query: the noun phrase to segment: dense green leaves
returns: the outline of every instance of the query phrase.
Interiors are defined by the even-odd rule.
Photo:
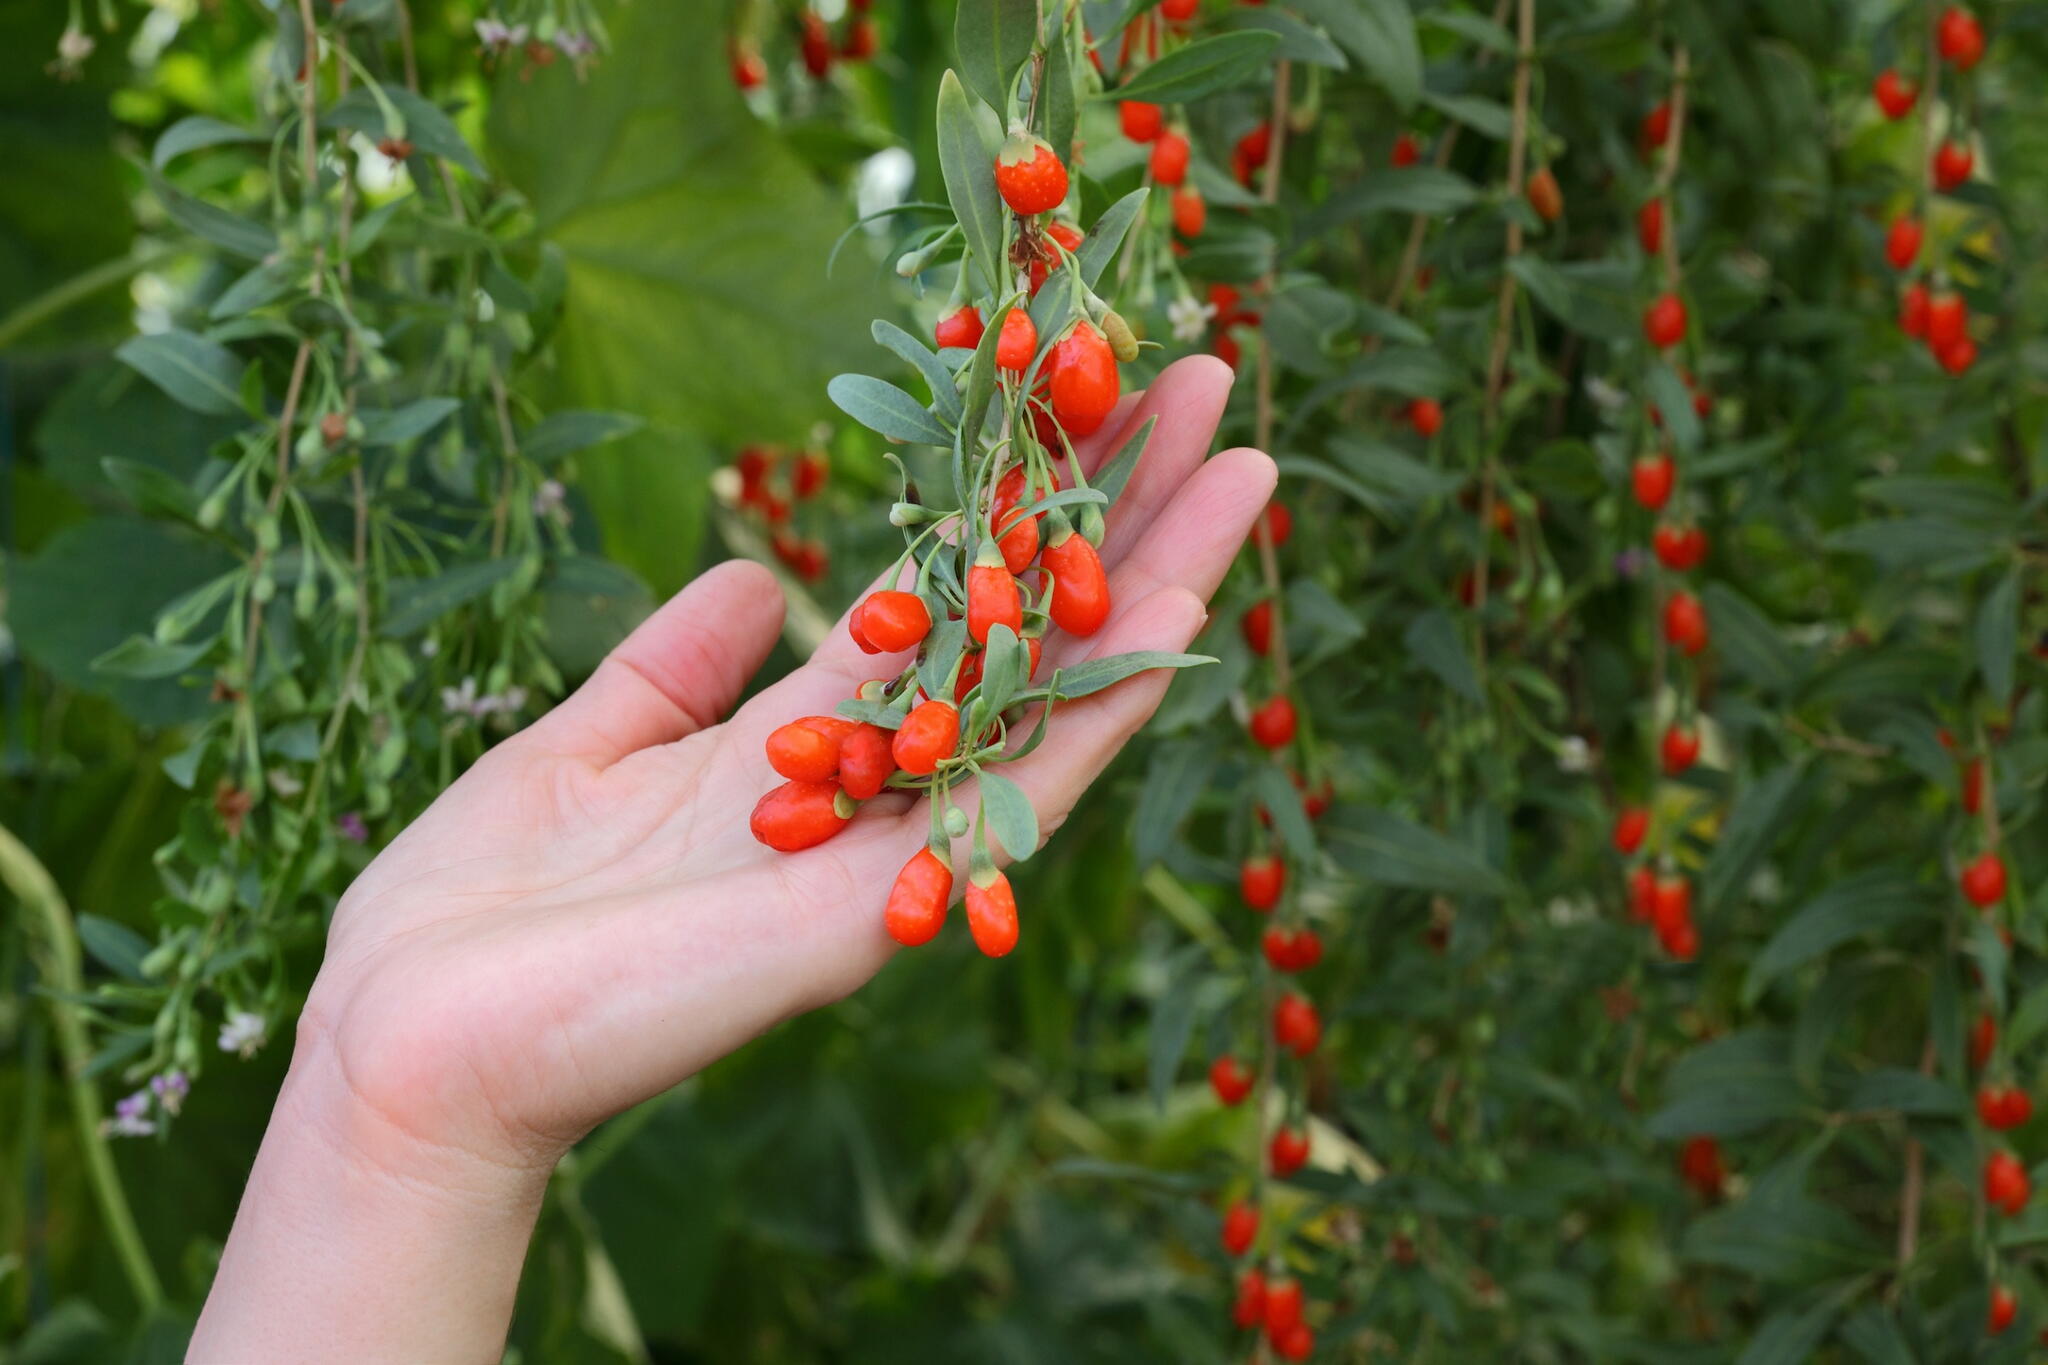
[[[1169,103],[1190,102],[1263,76],[1281,42],[1280,33],[1258,27],[1200,39],[1172,51],[1111,91],[1113,99]]]

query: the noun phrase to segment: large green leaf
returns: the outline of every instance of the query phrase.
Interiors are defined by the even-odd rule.
[[[868,321],[885,308],[873,272],[848,259],[830,279],[822,268],[839,227],[851,216],[743,105],[729,75],[724,7],[628,5],[611,10],[614,44],[600,79],[521,82],[507,73],[494,94],[489,125],[489,160],[530,198],[542,233],[565,254],[568,281],[554,376],[542,386],[546,405],[619,411],[645,418],[649,429],[581,457],[578,484],[592,505],[608,553],[665,593],[696,567],[713,449],[764,439],[797,439],[829,412],[824,383],[833,373],[869,364]]]

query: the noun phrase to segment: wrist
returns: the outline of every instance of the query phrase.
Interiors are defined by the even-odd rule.
[[[496,1360],[500,1356],[526,1246],[555,1160],[552,1151],[517,1160],[484,1153],[417,1128],[348,1080],[335,1052],[315,1029],[302,1032],[193,1341],[190,1360]]]

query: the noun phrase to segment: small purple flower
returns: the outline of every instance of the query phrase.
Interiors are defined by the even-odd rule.
[[[1635,579],[1648,569],[1648,556],[1640,546],[1632,546],[1618,553],[1614,559],[1614,567],[1617,574],[1624,579]]]
[[[189,1077],[181,1070],[173,1070],[151,1078],[149,1088],[159,1101],[166,1115],[174,1116],[178,1114],[190,1089]]]
[[[366,843],[369,836],[369,832],[365,821],[360,813],[352,811],[343,814],[336,821],[337,832],[344,838],[356,844]]]
[[[101,1132],[113,1136],[147,1136],[156,1132],[156,1124],[149,1116],[152,1099],[150,1092],[145,1088],[115,1102],[113,1116],[102,1121]]]
[[[487,52],[500,53],[524,43],[529,31],[525,24],[509,25],[496,18],[486,17],[475,21],[475,33]]]
[[[575,61],[593,55],[596,50],[596,43],[590,36],[571,30],[564,30],[556,35],[555,42],[559,50],[566,56]]]

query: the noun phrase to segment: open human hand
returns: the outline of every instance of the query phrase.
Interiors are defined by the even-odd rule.
[[[404,1283],[393,1283],[378,1325],[329,1321],[326,1338],[367,1358],[487,1358],[502,1333],[519,1262],[443,1247],[473,1217],[475,1238],[521,1246],[548,1169],[595,1123],[666,1089],[785,1018],[844,996],[868,980],[894,952],[881,911],[895,872],[928,835],[923,799],[885,792],[832,842],[795,854],[772,853],[749,834],[747,812],[776,778],[761,757],[766,734],[794,717],[824,712],[890,663],[861,654],[841,622],[804,665],[719,724],[779,635],[783,605],[772,576],[752,563],[730,562],[702,575],[643,624],[571,698],[487,755],[374,861],[339,904],[284,1088],[194,1346],[194,1359],[253,1358],[289,1338],[306,1359],[305,1288],[271,1284],[279,1259],[268,1244],[310,1220],[334,1237],[328,1201],[346,1197],[376,1218],[366,1236],[418,1241],[420,1256],[470,1278],[476,1323],[450,1323],[445,1300],[407,1320]],[[1084,465],[1097,465],[1150,415],[1160,422],[1125,492],[1109,514],[1103,551],[1115,607],[1096,637],[1050,641],[1046,668],[1129,650],[1182,650],[1203,627],[1206,603],[1272,492],[1275,468],[1263,453],[1235,449],[1204,462],[1231,384],[1226,366],[1203,357],[1176,363],[1079,448]],[[1044,836],[1055,832],[1091,781],[1158,705],[1171,675],[1153,671],[1061,708],[1048,743],[1004,770],[1031,798]],[[425,1231],[379,1209],[379,1192],[395,1188],[427,1201],[437,1225]],[[296,1299],[290,1318],[267,1323],[253,1299]],[[380,1273],[423,1283],[434,1271],[398,1258]],[[325,1153],[326,1175],[306,1175],[307,1151]]]

